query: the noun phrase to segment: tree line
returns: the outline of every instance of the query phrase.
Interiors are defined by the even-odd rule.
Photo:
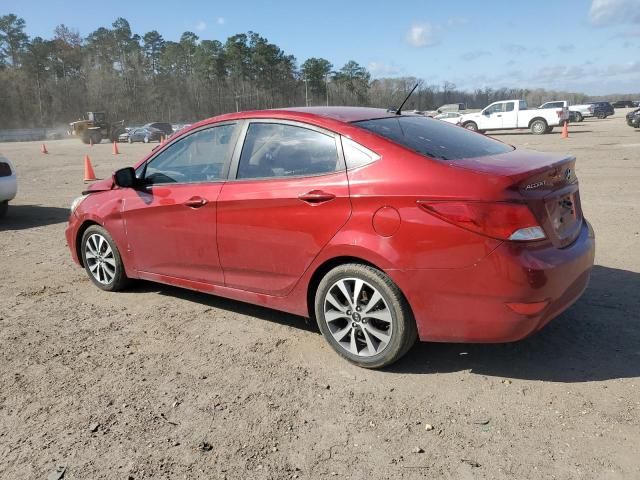
[[[117,18],[110,27],[101,27],[83,38],[77,31],[63,24],[56,26],[51,39],[27,36],[25,20],[13,14],[0,16],[0,128],[51,127],[77,120],[87,111],[105,111],[111,120],[123,119],[130,123],[153,121],[189,122],[230,111],[309,105],[356,105],[385,107],[398,106],[418,80],[414,77],[373,79],[367,68],[352,60],[337,69],[328,59],[311,57],[298,66],[297,59],[254,31],[229,36],[225,41],[203,39],[191,31],[183,32],[178,42],[167,40],[156,30],[139,35],[134,33],[127,19]],[[421,84],[405,107],[409,109],[428,110],[446,103],[463,102],[471,108],[481,108],[496,100],[524,98],[533,106],[559,97],[574,102],[584,102],[586,95],[540,89],[483,88],[471,92],[459,90],[450,81],[435,86],[427,81]]]

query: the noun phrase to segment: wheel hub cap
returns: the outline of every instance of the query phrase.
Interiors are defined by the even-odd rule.
[[[324,320],[331,334],[340,347],[352,355],[363,356],[371,356],[379,354],[387,348],[392,337],[394,319],[388,304],[380,292],[371,284],[361,279],[355,278],[345,278],[333,284],[325,295],[324,304]]]
[[[104,236],[96,233],[89,236],[86,241],[85,246],[85,260],[89,271],[95,280],[105,285],[111,283],[115,277],[116,273],[116,263],[113,250]]]

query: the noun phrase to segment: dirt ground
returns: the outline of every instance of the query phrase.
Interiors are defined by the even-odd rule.
[[[112,156],[110,143],[89,147],[72,138],[48,143],[49,155],[39,154],[40,142],[0,144],[0,151],[13,160],[19,175],[19,194],[0,226],[0,479],[44,479],[59,465],[66,466],[65,479],[171,479],[187,478],[244,479],[333,478],[368,479],[404,478],[485,479],[640,479],[640,132],[625,125],[623,109],[612,118],[571,125],[570,139],[562,140],[559,131],[539,137],[523,132],[506,132],[495,137],[522,148],[576,154],[583,207],[597,234],[597,256],[590,287],[580,301],[536,336],[516,344],[499,345],[417,344],[401,362],[382,372],[355,368],[335,355],[316,328],[301,318],[211,296],[143,282],[122,293],[100,292],[71,260],[63,237],[70,202],[83,188],[83,154],[90,154],[98,177],[108,176],[115,168],[132,164],[151,146],[120,144],[121,156]]]

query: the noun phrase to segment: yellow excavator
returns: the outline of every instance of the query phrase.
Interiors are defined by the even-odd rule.
[[[103,139],[107,139],[113,142],[117,142],[119,136],[126,131],[124,125],[124,120],[112,123],[107,122],[105,112],[87,112],[83,119],[70,123],[70,134],[79,137],[83,143],[87,144],[91,143],[95,144],[100,143]]]

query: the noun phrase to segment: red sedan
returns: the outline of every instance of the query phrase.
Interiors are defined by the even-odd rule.
[[[339,354],[355,364],[371,368],[386,366],[404,355],[416,340],[447,342],[505,342],[519,340],[535,332],[577,300],[587,286],[594,258],[594,233],[582,214],[574,157],[523,151],[476,133],[440,121],[419,116],[398,115],[379,109],[330,107],[246,112],[221,116],[195,124],[131,168],[121,169],[74,201],[66,235],[73,259],[85,268],[91,280],[102,290],[121,290],[130,279],[144,279],[192,289],[314,318],[326,339]]]

